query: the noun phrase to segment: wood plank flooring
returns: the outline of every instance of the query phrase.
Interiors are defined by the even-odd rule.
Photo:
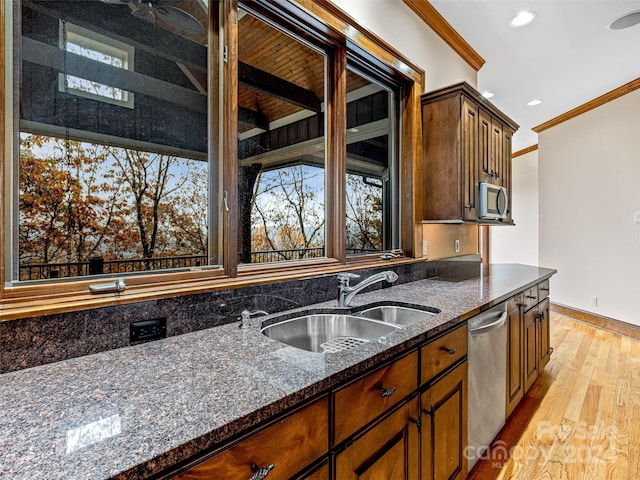
[[[468,478],[475,480],[509,479],[528,480],[632,480],[640,480],[640,341],[588,325],[563,315],[551,314],[551,343],[554,349],[550,362],[517,408],[487,452],[470,473]]]

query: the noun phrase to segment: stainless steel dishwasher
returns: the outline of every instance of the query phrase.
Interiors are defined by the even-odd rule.
[[[506,302],[470,318],[468,322],[468,439],[467,455],[469,470],[473,467],[505,423],[506,396],[507,307]]]

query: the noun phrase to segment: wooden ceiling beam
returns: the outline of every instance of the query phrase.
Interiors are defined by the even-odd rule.
[[[238,62],[238,78],[239,84],[247,88],[261,92],[317,113],[321,111],[321,103],[313,91],[304,88],[257,68],[242,62]]]
[[[244,123],[263,130],[269,130],[269,122],[266,116],[260,112],[255,111],[244,107],[238,107],[238,120],[240,123]]]
[[[196,91],[192,90],[139,73],[119,68],[71,53],[67,51],[66,58],[67,73],[85,79],[135,93],[139,93],[171,102],[193,111],[201,113],[207,113],[207,96]],[[51,68],[62,73],[64,69],[64,53],[59,48],[22,36],[22,60]]]

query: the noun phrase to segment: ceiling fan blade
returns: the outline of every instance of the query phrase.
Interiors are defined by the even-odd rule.
[[[155,18],[153,14],[153,9],[148,4],[144,3],[138,3],[128,2],[132,10],[131,13],[134,16],[142,20],[146,21],[150,23],[155,23]]]
[[[636,11],[624,15],[611,23],[609,28],[613,30],[619,30],[632,27],[633,26],[640,23],[640,11]]]
[[[165,2],[161,5],[158,5],[155,9],[156,13],[160,19],[175,28],[182,31],[190,33],[202,33],[204,30],[204,26],[193,16],[187,12],[179,8],[164,4]]]

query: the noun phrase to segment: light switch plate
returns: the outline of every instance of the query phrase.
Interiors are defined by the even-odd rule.
[[[636,211],[634,214],[634,219],[636,224],[640,224],[640,211]]]

